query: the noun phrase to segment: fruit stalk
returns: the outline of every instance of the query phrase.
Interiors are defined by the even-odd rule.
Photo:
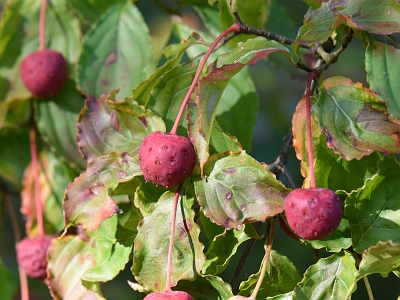
[[[267,269],[269,258],[269,257],[272,247],[274,235],[274,219],[270,217],[269,221],[270,225],[269,231],[269,235],[267,243],[267,248],[265,253],[264,260],[260,275],[257,282],[256,286],[251,295],[248,299],[250,299],[255,300],[257,296],[259,290],[264,279],[265,274]]]
[[[176,192],[175,191],[175,196],[173,206],[172,216],[171,229],[171,233],[169,246],[168,255],[167,271],[166,284],[166,291],[172,291],[171,286],[172,266],[173,250],[175,235],[176,218],[177,212],[177,208],[179,200],[180,192],[181,192],[182,184],[180,184]]]
[[[176,134],[179,124],[185,108],[190,97],[196,85],[198,79],[202,70],[210,55],[222,38],[228,34],[232,32],[234,32],[238,33],[241,31],[241,27],[239,23],[235,23],[225,30],[217,37],[208,50],[202,59],[197,69],[195,76],[189,89],[184,99],[177,116],[173,126],[170,132],[172,134]]]
[[[36,141],[36,130],[33,125],[30,130],[30,148],[32,164],[33,171],[34,177],[34,193],[36,210],[36,214],[38,230],[38,236],[44,236],[43,214],[42,209],[42,205],[40,185],[40,177],[39,179],[40,174],[39,170],[37,150]]]
[[[306,105],[307,133],[307,137],[308,159],[309,163],[310,183],[310,188],[316,188],[316,185],[314,171],[313,159],[312,144],[312,138],[311,117],[311,102],[310,98],[311,90],[311,85],[313,81],[316,77],[316,73],[314,72],[310,72],[308,76],[307,84],[306,89]]]
[[[42,0],[41,8],[40,8],[39,27],[39,34],[40,50],[45,50],[45,25],[47,0]]]

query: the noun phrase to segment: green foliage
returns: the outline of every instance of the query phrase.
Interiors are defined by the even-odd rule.
[[[168,254],[175,194],[180,195],[174,235],[171,282],[173,289],[187,291],[196,299],[228,299],[235,294],[248,297],[258,289],[257,299],[347,299],[362,288],[357,283],[373,273],[386,278],[392,273],[400,277],[400,166],[397,155],[400,151],[400,66],[400,6],[396,0],[382,0],[378,6],[373,0],[303,0],[309,8],[302,23],[295,22],[283,2],[258,0],[202,0],[138,2],[129,0],[48,0],[44,38],[45,46],[63,54],[69,64],[69,79],[61,92],[48,99],[36,99],[25,88],[19,76],[19,64],[27,54],[39,49],[39,28],[40,0],[9,0],[2,3],[0,27],[0,201],[12,197],[24,216],[26,235],[35,236],[41,232],[35,199],[39,193],[43,208],[43,224],[46,234],[57,234],[48,251],[48,280],[39,285],[47,285],[55,299],[104,299],[110,284],[119,281],[122,272],[127,270],[131,287],[143,298],[145,293],[164,291],[167,285]],[[308,241],[300,239],[296,243],[306,251],[323,254],[302,275],[290,256],[291,249],[271,250],[269,258],[256,262],[256,254],[246,266],[253,268],[244,276],[241,269],[249,250],[249,242],[255,242],[254,251],[266,251],[260,247],[268,234],[260,234],[262,225],[283,214],[284,199],[293,187],[289,171],[299,163],[305,189],[312,183],[310,168],[314,168],[316,186],[334,190],[341,199],[344,212],[340,225],[332,234],[321,240]],[[142,141],[151,131],[170,131],[205,52],[220,33],[234,23],[237,17],[242,21],[241,34],[226,36],[207,60],[180,120],[178,134],[189,137],[196,151],[197,164],[191,177],[181,187],[170,190],[145,182],[140,169],[138,151]],[[307,141],[306,98],[300,93],[289,99],[296,110],[285,112],[284,117],[291,121],[293,137],[292,144],[298,161],[287,160],[291,145],[284,146],[275,163],[260,162],[253,157],[252,144],[256,137],[276,134],[278,128],[265,128],[256,116],[294,86],[294,81],[277,82],[281,69],[304,85],[308,74],[313,69],[318,78],[312,84],[311,111],[311,150]],[[360,39],[365,47],[365,84],[339,74],[324,73],[352,44],[351,39]],[[1,243],[0,277],[4,299],[14,299],[16,291],[16,277],[9,267],[2,248],[14,250],[14,243]],[[271,82],[276,82],[277,98],[260,96]],[[37,143],[39,170],[35,170],[32,146]],[[275,145],[266,144],[262,151],[273,153]],[[263,69],[268,69],[276,78],[264,78]],[[0,223],[8,225],[8,218],[1,217]],[[154,12],[145,12],[150,2]],[[38,137],[30,141],[29,131]],[[275,144],[280,148],[282,143],[279,137]],[[289,183],[279,176],[283,172]],[[314,155],[311,162],[308,150]]]

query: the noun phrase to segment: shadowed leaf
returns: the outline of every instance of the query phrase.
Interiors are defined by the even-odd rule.
[[[138,233],[135,239],[134,252],[134,258],[132,272],[138,282],[145,290],[154,291],[164,291],[166,286],[167,264],[167,259],[171,230],[172,212],[175,193],[169,192],[165,192],[161,197],[152,207],[151,213],[145,217],[138,230]],[[174,249],[173,248],[172,271],[171,283],[174,287],[179,280],[191,280],[195,279],[202,268],[204,263],[203,246],[199,240],[200,229],[194,221],[194,211],[190,208],[193,203],[193,198],[186,196],[179,202],[176,221]]]
[[[366,182],[364,186],[358,190],[353,192],[346,198],[344,213],[350,223],[352,234],[352,241],[354,249],[359,253],[361,253],[368,248],[375,245],[380,241],[384,242],[390,240],[394,243],[400,243],[400,204],[398,200],[400,193],[400,166],[394,157],[390,157],[379,163],[379,172]]]
[[[217,154],[211,157],[204,167],[204,180],[199,175],[194,178],[196,195],[204,210],[204,214],[208,217],[215,223],[228,229],[236,228],[241,229],[243,224],[258,221],[263,221],[268,218],[282,212],[284,199],[288,191],[281,182],[276,179],[275,175],[265,170],[265,165],[257,162],[251,157],[244,152],[238,153],[230,153]]]
[[[133,157],[125,152],[112,152],[92,160],[88,165],[87,170],[83,173],[67,186],[63,207],[65,224],[67,228],[71,226],[80,224],[82,227],[91,231],[97,229],[102,221],[112,216],[120,211],[112,198],[108,195],[108,189],[120,182],[125,182],[130,180],[136,176],[141,175],[137,157]]]

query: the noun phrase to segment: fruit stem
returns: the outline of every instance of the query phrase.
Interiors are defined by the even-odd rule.
[[[367,277],[368,276],[363,276],[363,280],[366,287],[367,292],[368,296],[368,299],[370,300],[374,300],[374,298],[371,287],[369,283],[369,281]]]
[[[32,164],[34,180],[34,193],[36,210],[36,214],[38,230],[38,235],[43,237],[44,233],[43,216],[42,207],[42,203],[40,185],[40,174],[39,170],[37,150],[36,141],[36,130],[33,125],[30,129],[30,148]]]
[[[225,30],[217,37],[208,50],[202,59],[197,69],[195,76],[189,89],[184,99],[177,116],[173,126],[170,132],[172,134],[176,134],[177,130],[185,108],[190,97],[196,85],[198,79],[202,70],[210,55],[222,38],[228,34],[229,33],[234,32],[238,33],[241,31],[241,27],[239,23],[235,23]]]
[[[41,8],[40,8],[39,27],[39,42],[40,42],[39,46],[41,51],[44,50],[45,50],[45,23],[47,0],[42,0]]]
[[[274,235],[274,223],[275,219],[273,218],[269,218],[270,227],[269,230],[269,237],[267,243],[267,248],[265,254],[262,268],[256,286],[251,295],[248,299],[250,299],[255,300],[257,296],[259,290],[262,284],[267,269],[269,258],[269,257],[272,247]]]
[[[307,142],[309,167],[310,179],[310,187],[312,188],[316,188],[316,185],[314,171],[313,159],[312,144],[312,138],[311,117],[311,102],[310,98],[311,90],[311,85],[314,79],[316,78],[317,74],[316,72],[310,72],[308,76],[307,84],[306,89],[306,108],[307,130]]]
[[[166,283],[166,291],[171,291],[171,284],[172,266],[173,250],[175,234],[176,219],[178,202],[179,202],[179,198],[182,187],[183,184],[180,184],[175,194],[175,196],[173,206],[172,216],[171,229],[171,233],[169,246],[168,253],[167,274]]]
[[[21,239],[21,237],[20,230],[17,218],[8,192],[4,192],[3,195],[4,195],[4,199],[8,209],[10,217],[14,235],[15,240],[15,244],[16,246]],[[20,281],[20,286],[21,300],[29,300],[29,288],[28,281],[26,273],[22,267],[18,266],[18,269]]]

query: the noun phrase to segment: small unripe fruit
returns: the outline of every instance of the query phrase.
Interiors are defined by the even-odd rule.
[[[145,179],[149,182],[166,187],[173,187],[182,183],[191,176],[194,167],[196,162],[196,156],[194,148],[191,142],[188,138],[174,134],[157,131],[146,136],[140,146],[139,153],[140,168],[142,171]]]
[[[24,269],[28,276],[36,279],[43,280],[47,277],[47,251],[53,236],[38,236],[33,238],[26,237],[18,244],[17,251],[17,260],[19,265]]]
[[[23,82],[27,89],[34,95],[41,98],[49,97],[59,92],[64,86],[68,78],[68,65],[62,54],[53,50],[46,49],[31,53],[24,58],[20,67],[20,75]]]
[[[341,220],[342,214],[342,209],[340,199],[332,190],[325,188],[314,188],[306,189],[300,188],[294,190],[286,196],[284,203],[284,210],[288,224],[295,233],[301,237],[310,240],[322,239],[326,237],[336,230]]]
[[[192,296],[189,294],[185,292],[181,291],[166,291],[162,292],[158,292],[152,293],[148,295],[143,299],[146,300],[169,300],[167,299],[174,300],[194,300]]]

